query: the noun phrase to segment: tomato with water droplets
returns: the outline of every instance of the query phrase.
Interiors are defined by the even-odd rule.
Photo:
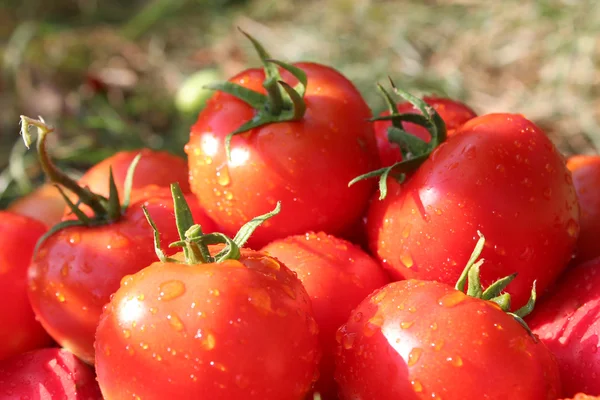
[[[90,364],[94,362],[93,342],[95,330],[103,307],[109,300],[110,295],[118,289],[121,278],[148,266],[156,257],[152,242],[153,235],[142,210],[142,204],[155,216],[156,223],[163,232],[164,245],[179,238],[175,225],[173,202],[169,188],[146,188],[140,195],[135,190],[132,194],[133,202],[116,222],[99,226],[75,226],[65,228],[52,235],[42,243],[29,268],[29,297],[35,313],[44,327],[57,342]],[[197,205],[192,195],[187,195],[195,218],[208,233],[215,230],[214,224]],[[170,254],[176,253],[177,249],[170,249]]]
[[[36,242],[47,230],[44,224],[31,218],[0,210],[0,291],[3,300],[0,304],[0,360],[51,344],[51,339],[36,319],[27,296],[27,269],[32,258]]]
[[[315,391],[320,393],[322,400],[336,399],[336,387],[333,379],[336,330],[348,319],[352,310],[370,293],[388,283],[389,278],[379,264],[359,247],[345,240],[321,232],[293,236],[274,241],[261,250],[279,260],[296,273],[311,298],[316,321],[319,327],[320,343],[324,354],[320,366],[320,378],[316,385]]]
[[[580,391],[600,396],[600,257],[568,269],[561,277],[550,293],[540,303],[528,321],[531,328],[556,356],[560,370],[565,396],[571,396]]]
[[[338,348],[336,358],[336,379],[340,388],[340,399],[414,400],[425,399],[461,400],[487,398],[491,399],[554,400],[561,394],[560,379],[556,362],[548,349],[495,303],[472,297],[445,284],[433,281],[411,280],[393,282],[373,293],[359,305],[338,332]]]
[[[395,279],[412,278],[452,283],[457,280],[477,238],[477,230],[488,238],[482,256],[487,261],[481,273],[484,284],[517,271],[518,276],[507,290],[512,294],[515,308],[522,306],[527,300],[533,281],[537,280],[538,291],[541,295],[564,269],[573,255],[579,231],[579,206],[570,173],[562,156],[541,129],[519,114],[491,114],[470,119],[434,151],[403,185],[388,177],[388,193],[384,200],[373,199],[367,217],[367,235],[371,249]]]
[[[320,354],[318,343],[318,328],[314,319],[309,296],[295,274],[277,260],[262,253],[242,248],[240,258],[211,263],[189,265],[172,262],[157,262],[135,274],[123,279],[121,286],[103,312],[96,334],[96,371],[103,396],[112,400],[139,398],[146,400],[183,399],[241,399],[302,400],[316,379]],[[212,255],[221,249],[212,246]],[[176,258],[180,260],[184,257],[180,254]]]
[[[455,131],[459,127],[469,120],[477,116],[475,112],[467,105],[458,101],[446,98],[431,96],[426,96],[422,99],[438,113],[445,123],[448,131],[448,135],[452,135]],[[390,142],[388,138],[388,128],[392,125],[392,121],[374,121],[374,127],[381,163],[385,167],[393,164],[402,160],[402,156],[400,148],[398,144]],[[427,142],[430,140],[430,135],[426,128],[409,122],[402,122],[403,129],[408,132]],[[396,105],[398,113],[419,113],[419,110],[413,106],[410,102],[403,102]],[[390,115],[390,111],[384,111],[379,116],[385,116]]]
[[[577,245],[576,263],[587,261],[600,256],[600,246],[598,246],[598,239],[600,236],[600,156],[593,155],[589,156],[583,155],[578,155],[567,158],[567,167],[572,173],[573,182],[576,190],[581,211],[580,222],[581,227]]]
[[[370,109],[355,86],[345,77],[333,68],[315,63],[301,62],[293,65],[303,70],[308,79],[304,98],[305,112],[299,120],[271,123],[251,129],[232,137],[230,157],[226,155],[225,140],[227,136],[257,116],[257,111],[245,102],[227,93],[218,92],[208,101],[191,130],[190,139],[186,147],[189,163],[191,188],[203,206],[226,234],[234,234],[250,216],[262,214],[280,201],[283,205],[282,212],[257,230],[250,241],[251,247],[260,247],[275,239],[314,230],[341,235],[346,234],[361,217],[374,190],[374,182],[361,182],[348,189],[348,182],[354,177],[379,167],[379,159],[372,125],[368,120],[371,116]],[[241,72],[229,81],[259,93],[264,94],[265,71],[254,68]],[[293,87],[299,81],[286,71],[281,71],[281,79]]]
[[[0,400],[85,400],[103,400],[92,369],[67,350],[55,348],[46,348],[20,354],[0,362]]]

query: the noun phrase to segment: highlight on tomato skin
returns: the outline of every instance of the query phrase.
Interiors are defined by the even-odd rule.
[[[54,185],[45,183],[26,195],[15,200],[9,204],[7,211],[13,212],[18,214],[27,216],[43,222],[47,227],[51,227],[57,224],[62,220],[64,213],[65,203],[58,190]]]
[[[50,345],[52,340],[40,323],[36,319],[27,295],[27,268],[31,260],[37,240],[47,231],[46,225],[32,218],[5,211],[0,211],[0,292],[5,300],[0,303],[0,360],[5,359],[32,350]]]
[[[532,330],[539,338],[554,353],[560,369],[564,396],[573,396],[579,391],[596,395],[600,394],[600,343],[597,339],[600,335],[600,257],[581,264],[575,264],[565,271],[548,294],[543,298],[527,321]]]
[[[314,320],[309,296],[297,277],[281,263],[261,252],[241,248],[240,260],[227,260],[222,262],[192,265],[158,262],[124,279],[103,313],[96,334],[96,369],[100,386],[105,397],[112,400],[129,399],[135,396],[148,400],[171,398],[184,399],[208,398],[233,399],[248,398],[282,400],[304,398],[316,378],[320,354],[317,325]],[[211,247],[211,254],[216,254],[222,247]],[[184,259],[181,253],[176,259]]]
[[[4,360],[0,361],[0,400],[26,399],[95,400],[103,399],[96,381],[93,369],[84,363],[71,353],[64,349],[54,348],[45,348],[19,354]]]
[[[542,295],[566,267],[575,251],[579,230],[579,206],[574,186],[563,157],[541,129],[520,114],[490,114],[470,119],[435,150],[403,184],[389,177],[387,198],[381,200],[375,194],[367,215],[367,233],[370,249],[394,279],[409,278],[440,281],[451,284],[457,280],[477,238],[477,229],[486,232],[487,243],[482,256],[487,262],[481,277],[486,284],[514,272],[520,275],[507,290],[513,297],[513,307],[517,308],[526,303],[533,281],[537,281],[538,292]]]
[[[580,232],[577,244],[577,248],[576,257],[573,263],[579,263],[587,261],[600,256],[600,246],[598,246],[598,237],[600,237],[600,189],[600,156],[594,155],[577,155],[567,158],[567,168],[571,171],[573,183],[575,187],[581,211],[580,222]]]
[[[323,399],[335,399],[337,390],[333,377],[336,331],[348,318],[351,312],[367,295],[388,283],[389,278],[377,261],[357,246],[345,240],[320,232],[316,233],[310,232],[303,235],[296,235],[274,241],[260,249],[285,264],[288,268],[297,274],[311,299],[316,321],[319,327],[319,336],[323,354],[319,369],[320,373],[315,389]]]

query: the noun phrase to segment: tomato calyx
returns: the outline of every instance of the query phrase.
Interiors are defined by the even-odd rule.
[[[387,192],[387,179],[390,175],[401,183],[406,179],[407,173],[414,171],[423,163],[438,146],[446,140],[447,134],[446,124],[436,110],[424,101],[397,87],[391,78],[389,78],[393,91],[414,106],[422,114],[408,113],[399,113],[396,103],[389,92],[381,84],[377,85],[383,96],[389,109],[390,115],[372,118],[371,121],[391,121],[392,125],[388,129],[387,135],[390,142],[398,144],[402,154],[402,160],[392,165],[360,175],[349,182],[348,187],[362,180],[379,177],[379,189],[380,193],[379,200],[385,199]],[[431,137],[430,141],[426,142],[406,131],[402,126],[402,122],[409,122],[426,128]]]
[[[287,63],[273,59],[260,43],[247,33],[238,28],[251,42],[259,56],[264,68],[265,76],[263,86],[267,92],[266,95],[231,82],[218,82],[204,86],[206,88],[225,92],[243,101],[256,110],[256,116],[226,136],[225,141],[225,148],[228,159],[230,159],[230,147],[233,136],[264,125],[279,122],[297,121],[303,118],[306,110],[304,99],[307,83],[307,76],[303,70]],[[298,80],[298,84],[292,87],[282,80],[278,66],[290,73]]]
[[[46,136],[55,131],[54,127],[47,124],[43,118],[35,119],[21,115],[20,119],[21,129],[20,133],[28,150],[33,142],[32,138],[31,127],[35,127],[38,133],[36,147],[41,166],[46,176],[55,186],[71,211],[77,219],[63,221],[53,226],[46,234],[41,237],[36,246],[36,250],[48,237],[65,228],[72,226],[97,226],[109,224],[118,221],[129,206],[130,202],[132,185],[135,169],[142,154],[137,155],[131,163],[126,176],[124,187],[124,198],[121,203],[111,167],[109,169],[109,194],[108,198],[94,193],[86,187],[82,187],[74,180],[54,165],[48,153],[46,146]],[[80,209],[81,203],[92,209],[93,215],[89,216]],[[76,204],[65,193],[64,188],[78,197]]]
[[[536,288],[536,281],[533,282],[530,298],[526,304],[514,312],[510,312],[511,301],[511,297],[509,293],[501,293],[517,276],[517,272],[499,279],[484,289],[481,284],[480,275],[480,269],[485,260],[479,258],[485,243],[485,238],[478,230],[479,239],[470,257],[455,286],[456,290],[465,293],[466,286],[466,295],[480,299],[493,302],[498,305],[501,309],[516,320],[533,338],[536,342],[538,340],[529,327],[523,318],[530,314],[533,310],[537,299]]]
[[[172,183],[171,190],[175,212],[176,224],[181,240],[169,244],[169,248],[176,247],[183,247],[184,261],[179,260],[166,256],[160,245],[160,233],[145,206],[141,206],[145,216],[153,230],[154,236],[154,246],[157,256],[161,262],[179,263],[190,265],[209,263],[218,263],[228,260],[237,260],[242,256],[240,251],[252,234],[263,222],[279,213],[281,209],[281,202],[277,203],[275,209],[268,213],[254,218],[241,227],[233,239],[222,233],[217,232],[204,234],[200,224],[194,224],[192,213],[178,183]],[[223,249],[213,256],[210,253],[208,245],[224,244]]]

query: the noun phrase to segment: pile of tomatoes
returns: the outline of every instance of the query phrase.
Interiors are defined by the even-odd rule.
[[[21,118],[21,131],[29,146],[37,133],[37,153],[50,183],[0,212],[0,387],[0,399],[138,399],[257,399],[266,400],[341,399],[488,399],[545,400],[600,396],[600,156],[576,156],[566,160],[540,128],[520,114],[499,113],[479,116],[468,106],[455,100],[436,97],[416,98],[390,84],[379,86],[390,110],[375,117],[354,85],[333,67],[310,62],[290,64],[274,60],[250,35],[264,67],[244,70],[228,81],[211,85],[214,93],[199,114],[185,149],[187,160],[155,150],[122,151],[96,165],[77,182],[55,167],[45,143],[55,129],[41,119]]]

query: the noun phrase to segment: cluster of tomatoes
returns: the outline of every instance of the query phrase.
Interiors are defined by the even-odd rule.
[[[55,167],[45,146],[54,129],[42,120],[22,117],[22,134],[29,145],[36,127],[39,161],[53,186],[0,211],[0,369],[0,399],[157,399],[365,399],[481,399],[552,400],[600,395],[600,245],[600,157],[578,156],[566,160],[540,128],[519,114],[478,115],[459,101],[434,97],[416,98],[394,87],[379,86],[390,110],[375,118],[353,83],[329,66],[306,62],[291,65],[273,59],[250,36],[264,67],[245,70],[228,81],[210,86],[216,91],[199,114],[186,147],[187,161],[159,151],[121,152],[93,167],[77,182]]]

